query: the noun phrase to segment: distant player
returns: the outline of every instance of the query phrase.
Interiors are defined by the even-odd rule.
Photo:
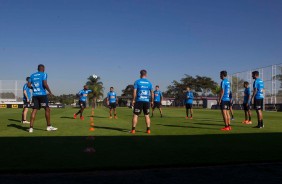
[[[110,117],[108,118],[112,119],[112,112],[114,109],[114,118],[117,119],[117,115],[116,108],[118,103],[118,99],[113,87],[110,87],[110,90],[107,95],[107,105],[109,106],[110,110]]]
[[[153,107],[154,103],[154,95],[152,86],[151,82],[147,79],[146,80],[147,75],[147,71],[145,70],[141,70],[140,73],[140,79],[135,82],[134,84],[134,88],[133,99],[132,103],[134,107],[133,114],[132,124],[132,128],[131,133],[135,135],[135,130],[138,120],[138,116],[143,112],[145,116],[145,119],[147,127],[147,133],[149,134],[151,133],[150,128],[151,121],[150,120],[150,98],[152,98],[151,100],[151,104]]]
[[[255,79],[254,83],[253,84],[253,93],[252,98],[254,106],[254,110],[255,109],[257,114],[258,124],[255,128],[262,128],[264,127],[263,118],[262,110],[263,110],[264,91],[264,82],[259,77],[259,72],[257,71],[253,71],[252,74],[253,79]]]
[[[230,102],[230,110],[231,116],[231,120],[236,120],[234,119],[233,106],[233,101],[232,92],[231,90],[229,94]]]
[[[185,99],[186,97],[185,101],[186,109],[186,119],[188,119],[189,117],[189,112],[190,110],[190,119],[193,119],[193,100],[194,98],[193,93],[189,87],[187,87],[186,90]]]
[[[150,117],[153,117],[155,108],[158,108],[160,112],[161,117],[163,117],[161,105],[162,99],[163,98],[162,93],[159,89],[159,88],[158,84],[155,88],[154,95],[154,105],[152,109],[152,116]]]
[[[230,90],[230,83],[227,78],[227,72],[225,71],[221,71],[220,74],[220,79],[222,79],[221,86],[220,94],[219,98],[219,102],[221,109],[222,114],[225,126],[225,127],[220,130],[224,131],[229,131],[231,130],[230,121],[229,109],[230,107],[230,100],[229,96]]]
[[[30,122],[30,127],[29,132],[32,133],[33,131],[33,127],[37,111],[41,109],[41,107],[45,109],[45,116],[47,124],[47,131],[55,131],[58,129],[52,126],[51,127],[50,116],[50,112],[49,103],[47,95],[46,90],[48,91],[49,95],[53,96],[53,95],[47,83],[47,73],[43,73],[45,72],[45,66],[41,64],[39,65],[38,66],[38,72],[35,73],[31,75],[28,84],[28,88],[32,88],[33,92],[32,103],[31,105],[33,109],[32,112]]]
[[[251,91],[249,86],[249,82],[245,81],[244,84],[244,89],[245,87],[244,94],[244,100],[243,105],[245,116],[245,120],[241,123],[248,124],[252,124],[251,117],[251,113],[250,109],[251,103]]]
[[[80,114],[80,119],[83,120],[84,120],[83,112],[86,107],[86,103],[88,94],[92,92],[92,90],[89,90],[88,86],[86,85],[84,85],[84,89],[80,90],[77,95],[78,97],[79,95],[79,102],[80,110],[76,113],[74,115],[74,119],[76,119],[78,114]]]
[[[31,93],[30,89],[31,90],[28,86],[28,82],[30,78],[31,77],[27,77],[26,79],[27,83],[25,85],[24,83],[23,90],[23,104],[22,119],[22,123],[24,124],[28,124],[31,122],[27,121],[27,116],[28,108],[30,108],[30,104],[32,99],[31,98]]]

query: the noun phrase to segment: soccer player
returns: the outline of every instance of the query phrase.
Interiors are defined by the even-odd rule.
[[[150,117],[153,117],[155,108],[158,108],[160,112],[161,117],[163,117],[162,112],[161,104],[163,96],[162,97],[162,93],[159,89],[159,88],[158,84],[155,88],[154,95],[154,105],[152,109],[152,116]]]
[[[151,133],[150,128],[151,121],[150,120],[150,97],[152,98],[151,100],[151,104],[153,107],[154,103],[154,95],[152,86],[151,82],[147,79],[147,71],[145,70],[141,70],[140,73],[140,79],[136,81],[135,80],[134,86],[133,99],[132,103],[134,107],[133,114],[132,124],[132,128],[131,133],[135,135],[135,130],[138,120],[138,116],[141,114],[142,110],[145,116],[145,120],[147,125],[147,133],[149,134]]]
[[[31,123],[26,120],[27,118],[28,107],[29,108],[30,108],[31,98],[31,93],[30,89],[31,90],[28,86],[28,82],[30,78],[31,77],[27,77],[26,80],[27,81],[25,85],[24,83],[23,90],[23,105],[22,118],[22,122],[23,124],[27,124]]]
[[[114,118],[117,119],[117,115],[116,108],[118,103],[118,99],[113,87],[110,87],[110,90],[107,95],[107,105],[108,105],[110,109],[109,114],[110,112],[110,117],[108,118],[112,119],[112,110],[114,110]]]
[[[244,94],[244,100],[243,105],[245,116],[245,120],[241,123],[248,124],[252,124],[251,117],[250,104],[251,106],[251,91],[249,86],[249,82],[245,81],[244,84],[244,89],[245,87]]]
[[[33,92],[32,103],[31,105],[33,109],[31,115],[29,132],[32,133],[33,131],[33,127],[37,111],[41,109],[41,107],[44,108],[45,112],[45,116],[47,124],[47,131],[55,131],[58,129],[52,126],[51,127],[50,116],[50,110],[48,102],[48,97],[46,91],[47,90],[49,94],[49,95],[53,96],[48,84],[47,83],[47,73],[43,73],[45,72],[45,66],[41,64],[39,65],[38,66],[38,72],[35,73],[31,75],[28,83],[28,87],[31,88]]]
[[[231,120],[234,120],[233,105],[233,101],[232,92],[231,90],[229,94],[230,102],[230,110],[231,116]]]
[[[252,78],[256,80],[254,81],[253,86],[253,93],[252,98],[254,106],[255,111],[256,110],[258,122],[258,125],[253,128],[262,128],[264,127],[263,118],[262,109],[263,109],[264,91],[264,82],[259,77],[259,72],[257,71],[253,71],[252,74]]]
[[[193,93],[189,87],[186,88],[186,93],[185,97],[186,97],[185,101],[186,107],[186,119],[188,119],[189,117],[189,112],[190,110],[190,119],[193,119],[193,108],[192,110],[193,104],[193,100],[194,98]]]
[[[78,112],[74,114],[74,119],[76,119],[78,114],[80,114],[80,119],[83,120],[84,120],[83,113],[83,112],[86,107],[86,103],[88,94],[92,92],[92,90],[89,90],[88,86],[86,85],[84,85],[84,89],[80,90],[77,95],[78,97],[79,95],[79,100],[80,110]]]
[[[220,130],[224,131],[229,131],[231,130],[230,121],[229,109],[230,107],[230,100],[229,96],[230,90],[230,83],[227,78],[227,72],[225,71],[221,71],[220,74],[220,79],[222,79],[221,86],[221,88],[219,98],[219,102],[221,109],[222,114],[225,126],[225,127]]]

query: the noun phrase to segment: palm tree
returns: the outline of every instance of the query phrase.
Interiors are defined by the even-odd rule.
[[[103,86],[103,82],[100,81],[101,78],[100,77],[94,78],[93,76],[89,76],[91,77],[88,77],[88,82],[87,80],[86,84],[89,88],[89,89],[93,91],[94,92],[90,93],[88,97],[89,97],[89,101],[91,102],[92,100],[92,106],[96,107],[97,97],[98,99],[102,97],[103,97],[103,92],[104,88]]]

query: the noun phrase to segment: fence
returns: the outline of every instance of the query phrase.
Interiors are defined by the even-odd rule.
[[[0,80],[0,103],[3,102],[20,102],[22,101],[23,93],[22,88],[23,90],[23,86],[25,83],[25,81],[21,80]]]
[[[243,72],[234,73],[234,74],[228,76],[229,81],[231,82],[231,86],[234,102],[238,104],[242,104],[243,103],[244,91],[244,87],[243,85],[244,81],[248,81],[250,85],[250,86],[252,90],[252,85],[254,80],[252,78],[252,71],[259,71],[260,75],[260,78],[264,81],[265,89],[265,101],[264,99],[265,104],[282,104],[282,64],[275,64],[277,65],[273,65],[261,68],[251,70]]]

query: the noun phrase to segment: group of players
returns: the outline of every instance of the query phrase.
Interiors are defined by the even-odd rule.
[[[53,95],[47,83],[47,75],[45,72],[45,66],[41,64],[38,67],[38,71],[26,79],[27,81],[23,88],[24,98],[23,96],[24,106],[22,116],[22,123],[26,123],[30,124],[29,132],[33,133],[33,127],[37,111],[44,107],[47,126],[47,131],[55,131],[58,129],[51,125],[50,118],[50,109],[48,103],[49,103],[46,91],[52,96]],[[153,91],[152,83],[147,79],[147,70],[140,70],[140,79],[136,80],[134,84],[133,98],[132,102],[133,110],[132,126],[131,133],[135,134],[139,116],[143,111],[147,128],[146,132],[150,135],[151,131],[150,128],[151,124],[150,115],[150,109],[152,106],[152,113],[151,117],[153,117],[155,108],[159,109],[161,117],[163,117],[161,106],[161,104],[163,97],[158,85],[157,85]],[[264,87],[263,82],[259,77],[259,73],[255,70],[252,74],[254,80],[253,91],[253,95],[251,96],[248,82],[244,82],[245,91],[244,102],[245,120],[242,122],[246,124],[251,124],[251,115],[250,108],[252,100],[254,100],[254,107],[258,115],[258,123],[257,128],[261,128],[264,127],[262,118],[263,96]],[[230,101],[230,83],[227,78],[227,71],[220,71],[220,77],[222,80],[221,85],[221,89],[218,101],[220,105],[225,126],[225,127],[220,130],[229,131],[231,130],[230,121],[231,120],[229,112],[231,106]],[[83,89],[78,93],[79,99],[80,110],[72,116],[76,119],[79,114],[81,120],[84,120],[83,112],[86,107],[87,95],[93,91],[88,89],[86,84]],[[106,99],[110,110],[109,112],[110,116],[109,118],[113,118],[112,113],[114,110],[114,118],[117,119],[117,114],[116,107],[118,103],[118,99],[113,87],[111,87]],[[188,86],[185,92],[186,115],[186,119],[193,119],[193,100],[194,98],[193,93]],[[27,121],[27,112],[29,107],[33,108],[31,115],[30,122]],[[32,89],[32,100],[31,97],[30,89]],[[190,111],[190,117],[188,116]],[[232,117],[233,119],[233,112]]]
[[[245,114],[245,120],[241,123],[248,124],[252,124],[251,117],[251,113],[250,109],[253,101],[253,107],[256,111],[257,115],[258,123],[254,128],[262,128],[264,127],[262,111],[263,110],[264,90],[264,82],[259,77],[259,72],[257,71],[253,71],[252,74],[252,78],[254,79],[253,88],[253,93],[251,96],[251,91],[249,85],[249,84],[246,80],[244,83],[244,99],[243,106]],[[221,85],[221,89],[219,97],[218,102],[220,106],[225,126],[220,130],[224,131],[228,131],[232,130],[230,122],[231,118],[230,117],[229,111],[231,106],[230,101],[230,90],[231,88],[230,83],[227,78],[227,72],[225,71],[221,71],[220,73],[220,77],[222,80]]]

